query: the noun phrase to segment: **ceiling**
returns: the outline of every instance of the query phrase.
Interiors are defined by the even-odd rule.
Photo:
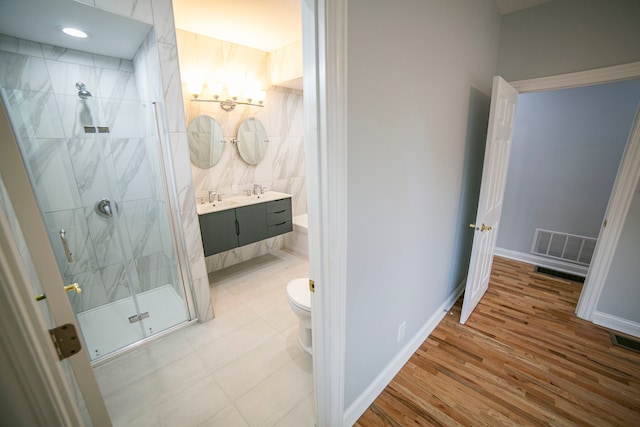
[[[0,0],[0,33],[24,39],[77,50],[131,60],[152,27],[150,25],[100,10],[72,0]],[[89,32],[89,38],[85,39],[72,38],[62,33],[59,28],[70,26]]]
[[[183,30],[223,40],[269,52],[301,40],[301,0],[173,0],[176,27]],[[503,15],[545,3],[552,0],[495,0],[499,11]]]
[[[73,49],[120,58],[131,59],[151,28],[149,25],[90,7],[74,0],[0,0],[0,32],[16,37]],[[188,31],[270,52],[301,40],[301,0],[173,0],[176,27]],[[494,0],[502,15],[551,1],[546,0]],[[69,24],[90,32],[90,39],[73,39],[61,33],[58,28]]]

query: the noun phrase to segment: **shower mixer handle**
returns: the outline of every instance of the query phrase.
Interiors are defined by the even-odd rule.
[[[106,218],[111,218],[113,215],[113,213],[110,200],[106,198],[99,200],[95,204],[94,208],[95,212],[99,215]],[[117,209],[117,204],[116,207]]]

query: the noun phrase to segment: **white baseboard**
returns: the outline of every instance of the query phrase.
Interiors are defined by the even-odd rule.
[[[603,327],[635,337],[640,338],[640,323],[635,322],[605,313],[600,312],[596,310],[592,316],[592,322]]]
[[[584,277],[586,277],[588,271],[588,267],[569,263],[528,253],[524,253],[512,250],[496,247],[494,253],[495,255],[547,268],[566,273],[573,274]]]
[[[418,332],[391,361],[380,373],[369,386],[344,412],[343,426],[352,426],[356,422],[391,381],[437,326],[464,291],[466,282],[465,278]]]

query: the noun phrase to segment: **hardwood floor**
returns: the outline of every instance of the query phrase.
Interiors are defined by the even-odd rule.
[[[575,317],[574,312],[581,289],[581,284],[536,273],[531,265],[496,257],[488,291],[465,325],[459,324],[461,299],[358,421],[355,426],[501,426],[551,425],[558,426],[590,425],[597,426],[640,426],[640,353],[611,345],[608,330]]]

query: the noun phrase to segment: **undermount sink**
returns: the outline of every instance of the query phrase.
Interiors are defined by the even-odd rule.
[[[291,195],[274,191],[268,191],[263,194],[244,196],[237,196],[228,198],[221,201],[211,202],[202,204],[198,203],[197,206],[197,211],[198,215],[206,214],[220,211],[259,203],[291,197]]]

